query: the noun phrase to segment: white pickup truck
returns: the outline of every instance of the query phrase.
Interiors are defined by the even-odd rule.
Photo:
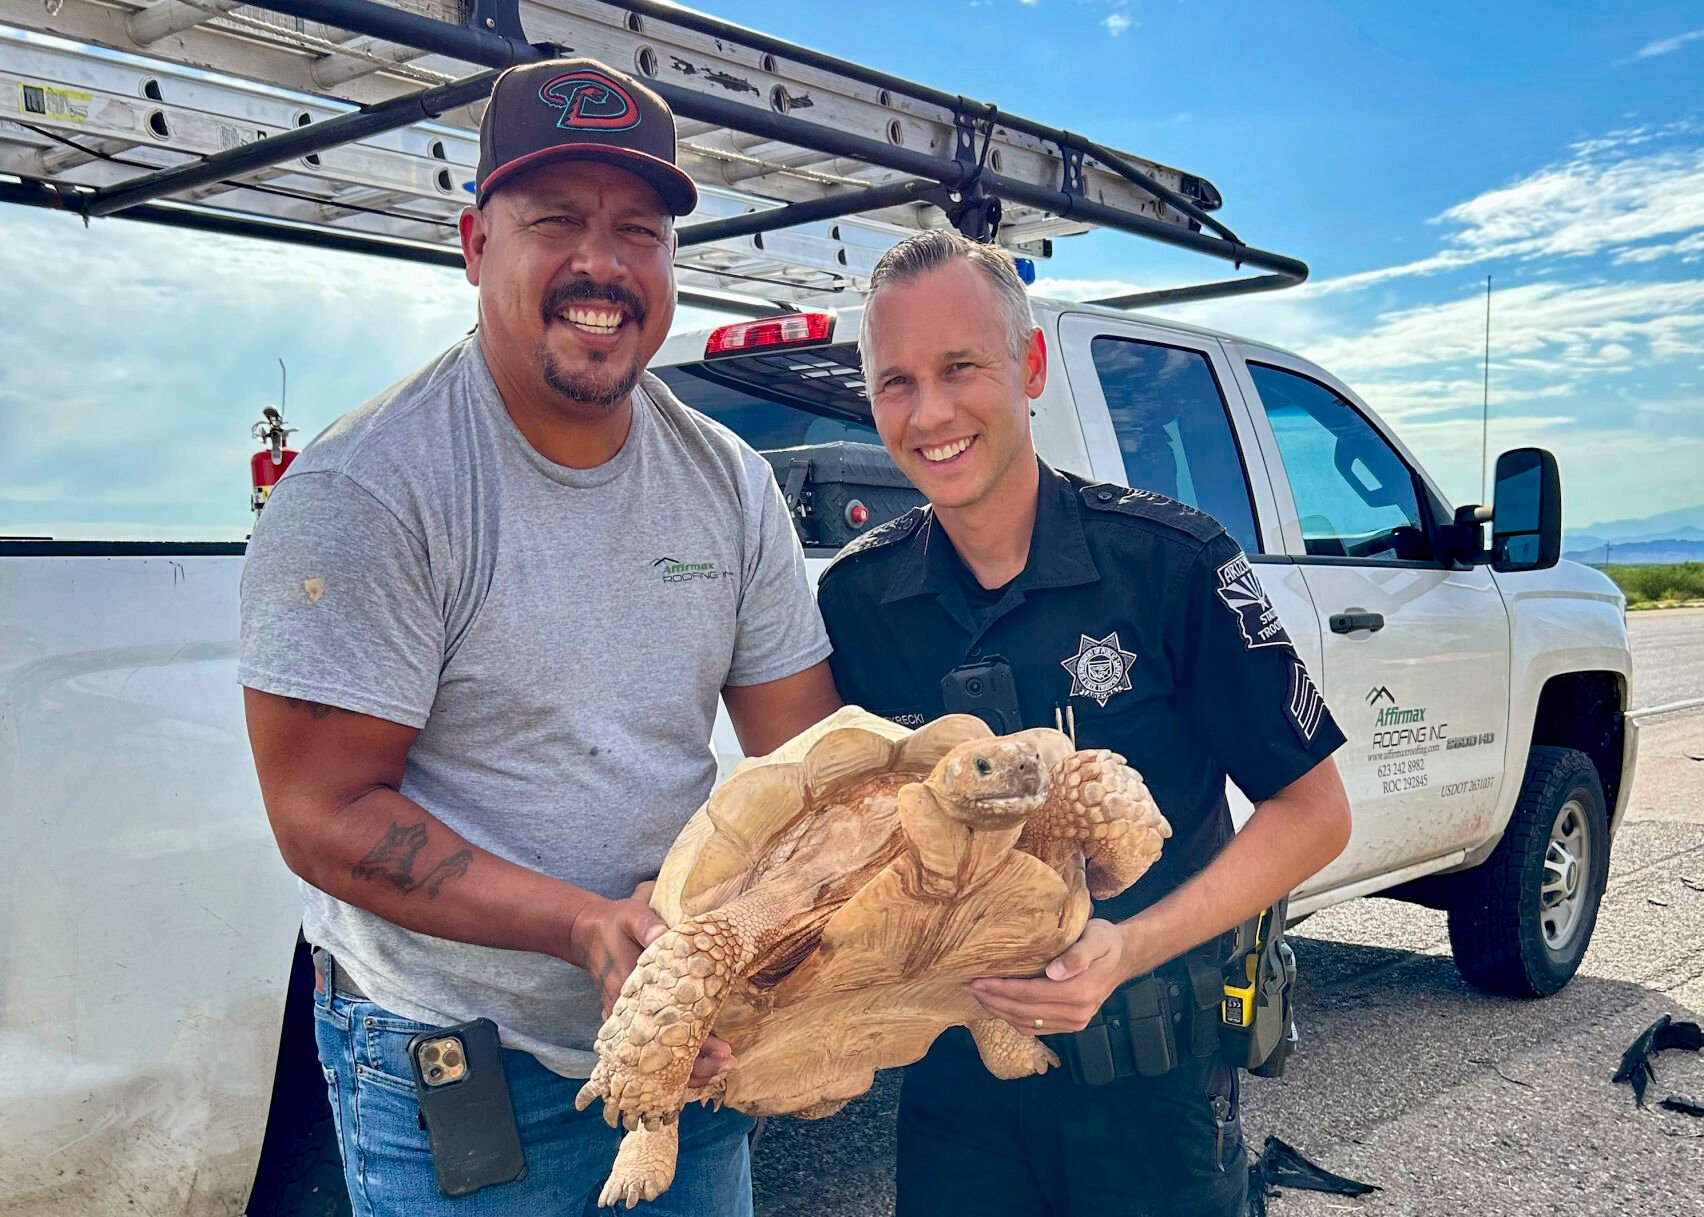
[[[1633,770],[1637,731],[1628,719],[1630,654],[1620,593],[1599,572],[1556,560],[1560,511],[1554,461],[1530,448],[1500,461],[1490,550],[1472,509],[1454,509],[1355,392],[1304,359],[1261,343],[1105,308],[1035,301],[1055,367],[1033,417],[1038,450],[1055,467],[1165,493],[1211,512],[1239,541],[1349,740],[1337,758],[1352,800],[1354,832],[1345,854],[1293,896],[1292,917],[1375,891],[1447,908],[1456,959],[1470,982],[1498,994],[1545,995],[1565,983],[1588,945]],[[23,1217],[194,1214],[337,1212],[341,1201],[308,1024],[309,978],[296,943],[298,899],[265,822],[247,748],[235,675],[240,546],[1,541],[0,554],[0,855],[11,859],[0,879],[0,1210]],[[850,309],[815,327],[762,320],[724,329],[707,360],[708,333],[671,338],[655,368],[679,395],[765,450],[873,438],[853,341],[859,316]],[[736,750],[724,721],[716,745],[727,762]],[[808,565],[818,574],[832,553],[813,550]]]

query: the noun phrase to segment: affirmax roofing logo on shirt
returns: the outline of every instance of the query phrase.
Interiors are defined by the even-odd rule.
[[[671,557],[664,556],[654,560],[651,564],[652,568],[659,572],[662,582],[676,584],[684,583],[700,580],[717,580],[723,576],[714,562],[701,563],[683,562]]]

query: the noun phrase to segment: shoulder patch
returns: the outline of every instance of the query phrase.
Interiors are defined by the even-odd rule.
[[[910,538],[926,517],[927,507],[917,505],[901,515],[878,526],[847,544],[837,553],[823,573],[823,578],[846,561]]]
[[[1086,485],[1077,492],[1082,505],[1095,511],[1112,513],[1145,520],[1180,531],[1202,542],[1210,540],[1224,532],[1223,526],[1213,517],[1193,507],[1155,492],[1102,483]]]
[[[1235,615],[1247,650],[1270,646],[1293,647],[1291,642],[1269,598],[1263,589],[1246,555],[1239,551],[1236,556],[1215,570],[1216,593],[1228,610]]]

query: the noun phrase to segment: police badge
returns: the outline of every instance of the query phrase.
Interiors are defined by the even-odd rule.
[[[1121,648],[1117,632],[1113,631],[1099,640],[1081,634],[1078,653],[1061,661],[1061,665],[1073,676],[1070,696],[1092,697],[1103,709],[1113,694],[1133,689],[1128,673],[1138,656]]]

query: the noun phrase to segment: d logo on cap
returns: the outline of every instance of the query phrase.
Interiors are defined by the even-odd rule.
[[[564,129],[628,130],[640,124],[640,111],[629,92],[609,77],[592,70],[579,70],[554,77],[540,88],[539,97],[546,105],[562,110],[556,125]]]

